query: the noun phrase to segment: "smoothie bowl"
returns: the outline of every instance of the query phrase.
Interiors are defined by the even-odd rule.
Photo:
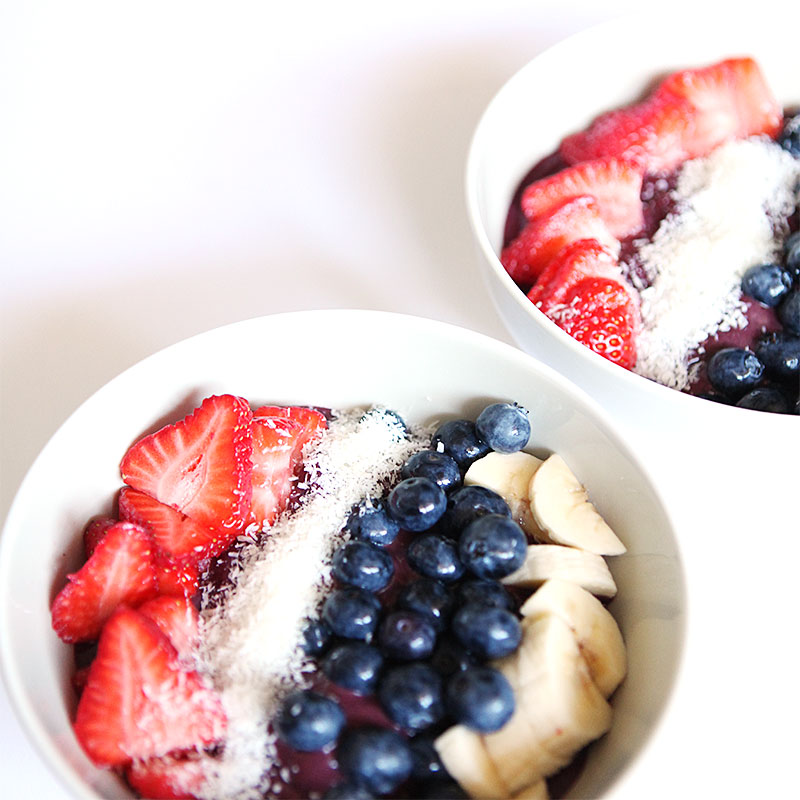
[[[535,58],[499,91],[479,123],[471,146],[466,177],[469,212],[489,292],[518,345],[551,364],[599,398],[642,420],[702,417],[704,425],[770,425],[765,419],[754,421],[730,407],[765,410],[788,418],[774,424],[795,425],[800,387],[800,235],[796,235],[800,154],[800,87],[791,66],[789,33],[734,19],[722,25],[695,20],[691,26],[645,15],[627,18],[577,34]]]
[[[612,791],[635,761],[646,757],[654,729],[663,721],[679,672],[687,613],[681,562],[669,514],[637,457],[594,402],[553,371],[505,344],[439,322],[372,312],[334,311],[276,315],[221,328],[172,346],[123,373],[84,403],[57,432],[28,472],[8,515],[0,553],[0,629],[3,676],[21,722],[44,759],[74,797],[601,796]],[[271,363],[265,342],[284,341],[291,355]],[[534,690],[551,706],[545,719],[527,709]],[[571,508],[580,525],[561,526]]]

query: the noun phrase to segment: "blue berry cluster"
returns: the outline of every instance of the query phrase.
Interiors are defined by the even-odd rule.
[[[527,410],[513,403],[494,403],[473,421],[461,419],[444,423],[435,431],[430,449],[416,453],[402,466],[398,482],[382,497],[367,498],[354,508],[344,528],[350,537],[333,555],[333,573],[337,586],[323,603],[319,619],[309,622],[304,632],[304,652],[317,659],[326,680],[359,696],[373,696],[398,730],[372,726],[348,727],[338,701],[311,689],[289,696],[275,726],[285,742],[299,751],[334,747],[344,781],[329,791],[325,798],[376,796],[394,792],[400,787],[412,797],[465,797],[443,766],[432,743],[437,735],[456,722],[485,733],[500,729],[512,715],[516,701],[507,679],[487,662],[514,652],[522,639],[517,601],[498,580],[522,566],[527,550],[527,539],[500,495],[482,487],[462,485],[469,464],[491,451],[514,452],[526,446],[531,430]]]
[[[712,354],[706,365],[708,379],[715,392],[711,399],[734,404],[740,407],[786,414],[800,414],[800,230],[789,236],[784,245],[781,262],[756,265],[747,270],[742,279],[742,293],[767,307],[774,308],[783,330],[764,333],[755,343],[752,349],[725,347]]]

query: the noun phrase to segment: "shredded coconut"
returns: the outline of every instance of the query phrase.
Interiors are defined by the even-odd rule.
[[[304,620],[314,614],[332,583],[330,560],[334,549],[345,539],[342,529],[352,506],[364,497],[382,493],[386,481],[394,476],[409,456],[430,442],[430,430],[405,432],[395,414],[380,409],[344,413],[338,416],[305,461],[312,487],[296,510],[280,518],[260,542],[247,544],[232,566],[233,586],[220,601],[202,609],[203,637],[199,657],[201,670],[210,676],[220,693],[229,720],[224,749],[220,757],[204,759],[206,780],[199,796],[204,800],[255,800],[268,790],[268,771],[276,759],[276,744],[267,727],[282,698],[288,690],[302,684],[309,664],[300,647]]]
[[[652,240],[640,246],[638,253],[651,284],[640,292],[643,329],[637,339],[637,373],[673,388],[685,389],[691,381],[690,355],[713,333],[744,327],[746,320],[739,287],[745,269],[774,259],[787,232],[786,221],[797,203],[800,162],[772,141],[759,138],[724,144],[707,157],[684,163],[675,189],[676,211],[663,220]]]

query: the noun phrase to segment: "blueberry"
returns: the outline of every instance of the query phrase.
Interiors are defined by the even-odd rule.
[[[473,521],[464,531],[459,542],[459,555],[466,568],[480,578],[502,578],[517,570],[524,562],[527,552],[527,539],[521,528],[514,520],[500,514],[487,514]]]
[[[791,413],[791,407],[789,402],[782,392],[774,387],[766,386],[754,388],[737,401],[736,406],[738,407],[776,413]]]
[[[796,231],[785,240],[783,249],[785,266],[789,271],[792,276],[795,283],[800,284],[800,231]]]
[[[423,659],[429,657],[433,651],[436,641],[436,631],[433,625],[425,616],[413,611],[399,610],[391,613],[385,618],[380,627],[379,634],[379,643],[385,655],[391,658],[405,661],[410,660]]]
[[[511,517],[511,512],[505,500],[497,493],[485,487],[476,485],[469,485],[458,490],[451,495],[444,521],[448,530],[457,535],[473,521],[479,517],[489,513],[500,514]]]
[[[339,547],[334,554],[332,564],[332,571],[335,578],[342,583],[374,592],[384,588],[390,581],[394,573],[394,567],[391,555],[381,548],[367,542],[357,541],[350,541]]]
[[[337,750],[338,763],[349,779],[377,794],[388,794],[402,784],[410,775],[413,763],[411,752],[407,742],[397,733],[388,729],[368,726],[349,730],[343,735]]]
[[[490,450],[489,445],[481,439],[473,422],[465,419],[458,419],[448,421],[439,426],[432,437],[432,448],[437,451],[446,453],[454,459],[462,470],[466,470],[475,460],[487,454]]]
[[[781,380],[797,380],[800,375],[800,336],[796,336],[784,331],[763,334],[756,343],[754,349],[756,354],[764,365],[767,374]]]
[[[374,408],[366,412],[360,419],[360,424],[370,424],[373,420],[377,420],[382,429],[386,428],[387,424],[392,426],[395,441],[400,441],[408,438],[408,428],[404,420],[399,413],[391,409],[379,408]]]
[[[782,301],[778,307],[777,312],[778,317],[784,328],[796,335],[800,335],[800,288],[794,288]]]
[[[467,649],[478,657],[485,660],[503,657],[515,651],[519,646],[521,639],[521,627],[518,619],[513,613],[505,609],[473,603],[469,603],[458,610],[453,618],[451,627],[454,635]]]
[[[756,355],[748,350],[741,348],[728,347],[717,351],[709,360],[707,367],[707,373],[709,381],[716,390],[730,397],[737,397],[742,395],[758,384],[762,378],[764,367]]]
[[[323,673],[334,683],[361,695],[370,694],[376,686],[383,661],[383,656],[377,648],[363,642],[356,641],[344,643],[332,649],[323,660],[321,665]]]
[[[325,652],[330,642],[332,634],[330,627],[323,620],[310,620],[307,621],[302,633],[302,642],[301,646],[304,653],[310,656],[318,656]]]
[[[366,788],[355,783],[347,782],[343,782],[330,787],[323,796],[323,800],[374,800],[374,797]]]
[[[377,626],[381,608],[380,602],[373,594],[358,588],[350,587],[333,591],[326,599],[323,605],[322,614],[323,619],[335,634],[345,638],[370,641]]]
[[[483,605],[496,607],[514,611],[516,607],[515,600],[504,586],[496,580],[478,579],[471,579],[463,582],[457,587],[457,600],[459,605],[464,605],[468,603],[479,603]]]
[[[511,717],[515,709],[514,693],[506,677],[492,667],[476,666],[456,673],[448,679],[445,689],[445,701],[448,712],[458,722],[474,730],[485,733],[499,730]]]
[[[458,546],[456,542],[440,534],[434,533],[426,533],[413,540],[409,545],[407,551],[407,558],[409,563],[414,570],[424,576],[449,583],[457,580],[464,574],[464,566],[459,555]]]
[[[366,498],[352,512],[346,525],[346,529],[354,540],[364,541],[380,546],[390,545],[395,539],[399,531],[399,524],[391,518],[384,502],[377,498]]]
[[[792,277],[789,271],[780,264],[766,263],[751,267],[744,273],[741,286],[742,292],[768,307],[774,307],[778,305],[783,297],[788,293],[792,285]]]
[[[393,488],[389,495],[388,502],[388,507],[391,517],[396,520],[400,527],[413,532],[420,532],[431,527],[438,521],[445,511],[447,506],[447,499],[443,490],[430,479],[422,477],[411,477],[403,480]]]
[[[383,709],[393,721],[408,731],[417,731],[427,729],[439,722],[445,713],[442,695],[442,680],[439,674],[425,663],[414,663],[399,666],[389,670],[381,681],[378,690],[378,696]]]
[[[527,410],[515,403],[496,403],[488,406],[480,413],[475,422],[475,426],[480,438],[486,442],[493,451],[504,453],[511,453],[519,451],[527,444],[531,432],[531,428]]]
[[[443,764],[435,747],[433,737],[427,734],[420,734],[412,738],[409,743],[412,755],[412,771],[411,776],[417,780],[424,781],[435,779],[442,779],[448,777],[447,771]]]
[[[800,158],[800,114],[788,118],[785,122],[781,132],[776,141],[795,158]]]
[[[398,595],[396,602],[398,608],[416,612],[424,616],[434,627],[437,632],[442,631],[448,622],[453,603],[450,593],[444,584],[439,581],[428,578],[421,578],[405,585]]]
[[[458,671],[474,665],[475,661],[471,653],[457,640],[449,636],[443,636],[439,640],[429,662],[436,671],[443,676],[447,677]]]
[[[305,752],[319,751],[336,740],[345,724],[345,715],[335,700],[309,690],[302,690],[290,694],[283,702],[276,719],[276,727],[280,738],[293,748]]]
[[[432,450],[425,450],[412,455],[404,465],[401,471],[402,478],[423,477],[430,479],[446,492],[454,490],[462,485],[462,476],[458,465],[454,459],[445,453]]]

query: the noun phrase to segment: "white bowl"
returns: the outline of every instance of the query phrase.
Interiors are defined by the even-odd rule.
[[[600,113],[629,104],[642,96],[655,80],[675,70],[709,64],[726,57],[751,54],[759,62],[774,93],[785,106],[800,105],[800,76],[797,71],[796,26],[787,17],[786,25],[767,23],[762,15],[750,17],[739,12],[721,18],[716,7],[709,15],[700,8],[688,20],[685,14],[632,15],[578,33],[535,57],[500,89],[483,114],[471,143],[466,172],[466,188],[468,211],[487,287],[509,332],[520,347],[558,369],[623,418],[646,429],[656,423],[684,431],[688,419],[695,421],[697,431],[724,430],[741,425],[787,430],[798,423],[794,415],[759,414],[714,403],[671,390],[613,364],[576,342],[536,308],[507,274],[498,257],[502,245],[504,226],[513,193],[534,164],[557,149],[564,136],[584,128]]]
[[[244,396],[253,403],[304,403],[339,408],[380,403],[394,408],[412,423],[475,414],[490,401],[513,398],[531,410],[534,448],[560,452],[587,486],[595,502],[630,550],[612,562],[620,592],[612,607],[630,646],[630,675],[613,699],[616,715],[613,730],[594,749],[573,792],[574,796],[599,796],[612,788],[643,752],[668,703],[682,655],[686,607],[682,566],[672,525],[656,490],[633,452],[596,404],[562,377],[512,347],[470,331],[427,320],[378,312],[322,311],[270,316],[220,328],[169,347],[121,374],[84,403],[55,434],[31,468],[17,494],[3,532],[0,553],[0,658],[9,693],[23,724],[44,759],[76,798],[131,797],[129,790],[110,772],[94,769],[73,737],[70,722],[76,703],[70,684],[72,652],[50,628],[49,606],[65,575],[80,564],[82,525],[93,515],[109,511],[120,484],[118,464],[130,443],[157,425],[183,416],[209,394],[229,392]],[[272,355],[275,342],[281,344],[278,356]]]

